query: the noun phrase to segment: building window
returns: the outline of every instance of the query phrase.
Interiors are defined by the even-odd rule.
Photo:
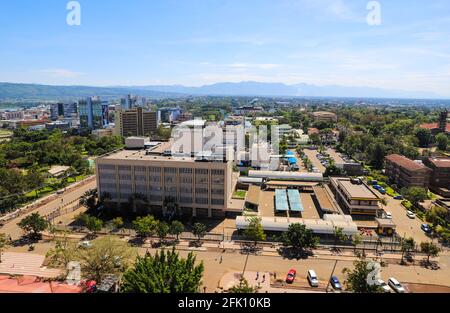
[[[190,168],[180,168],[179,171],[181,174],[192,174],[193,170]]]
[[[175,174],[177,169],[175,168],[164,168],[164,172],[167,173]]]
[[[197,197],[196,199],[196,203],[199,204],[208,204],[208,199],[206,198],[201,198]]]
[[[211,199],[211,204],[214,205],[224,205],[224,199]]]
[[[196,174],[201,175],[208,175],[208,169],[196,169],[195,172]]]

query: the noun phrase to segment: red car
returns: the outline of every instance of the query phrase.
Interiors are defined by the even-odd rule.
[[[291,284],[292,283],[294,282],[296,275],[296,271],[295,269],[291,269],[288,273],[286,278],[286,282]]]

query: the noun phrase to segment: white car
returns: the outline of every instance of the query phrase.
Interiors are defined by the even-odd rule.
[[[314,270],[310,270],[308,271],[308,275],[307,277],[309,282],[312,287],[318,287],[319,285],[318,277],[317,276]]]
[[[394,278],[389,278],[389,282],[388,280],[389,285],[395,292],[400,293],[404,293],[406,292],[403,286]]]
[[[384,293],[390,293],[391,291],[390,287],[386,284],[386,282],[381,279],[378,279],[376,282],[377,286],[378,286],[382,289]]]
[[[83,241],[79,243],[78,246],[85,249],[88,249],[92,247],[92,243],[89,241]]]
[[[390,212],[386,212],[386,218],[388,219],[392,219],[392,213]]]
[[[415,219],[416,215],[411,211],[408,210],[406,214],[407,216],[408,217],[412,219]]]

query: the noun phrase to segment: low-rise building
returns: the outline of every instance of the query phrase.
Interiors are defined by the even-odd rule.
[[[337,116],[335,113],[331,112],[321,111],[316,111],[318,112],[313,112],[312,115],[315,122],[319,121],[328,122],[337,122]]]
[[[334,194],[336,201],[340,205],[344,212],[347,212],[351,215],[361,215],[378,217],[381,209],[379,203],[381,200],[366,184],[359,180],[354,180],[349,178],[339,177],[333,177],[329,179],[331,180],[330,188]]]
[[[391,182],[395,183],[399,188],[406,187],[417,187],[428,188],[430,179],[431,171],[430,169],[421,163],[411,160],[403,156],[397,154],[393,154],[386,157],[385,160],[386,164],[385,165],[386,174],[389,178]]]
[[[450,197],[450,158],[446,157],[442,157],[436,158],[432,157],[424,160],[424,164],[428,166],[431,170],[430,181],[430,189],[444,197]]]

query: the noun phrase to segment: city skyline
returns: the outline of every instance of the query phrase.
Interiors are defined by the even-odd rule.
[[[294,1],[247,1],[243,3],[235,1],[155,1],[109,2],[81,1],[81,26],[70,26],[66,24],[68,0],[32,2],[18,1],[1,4],[3,15],[0,21],[0,42],[4,48],[0,53],[0,81],[19,83],[36,83],[56,85],[133,86],[182,84],[188,86],[200,86],[223,82],[255,81],[294,84],[334,85],[428,92],[444,97],[450,97],[448,86],[450,82],[450,20],[445,13],[450,7],[448,1],[434,1],[430,4],[419,1],[379,2],[381,6],[381,26],[372,26],[367,23],[367,1],[358,0]]]

